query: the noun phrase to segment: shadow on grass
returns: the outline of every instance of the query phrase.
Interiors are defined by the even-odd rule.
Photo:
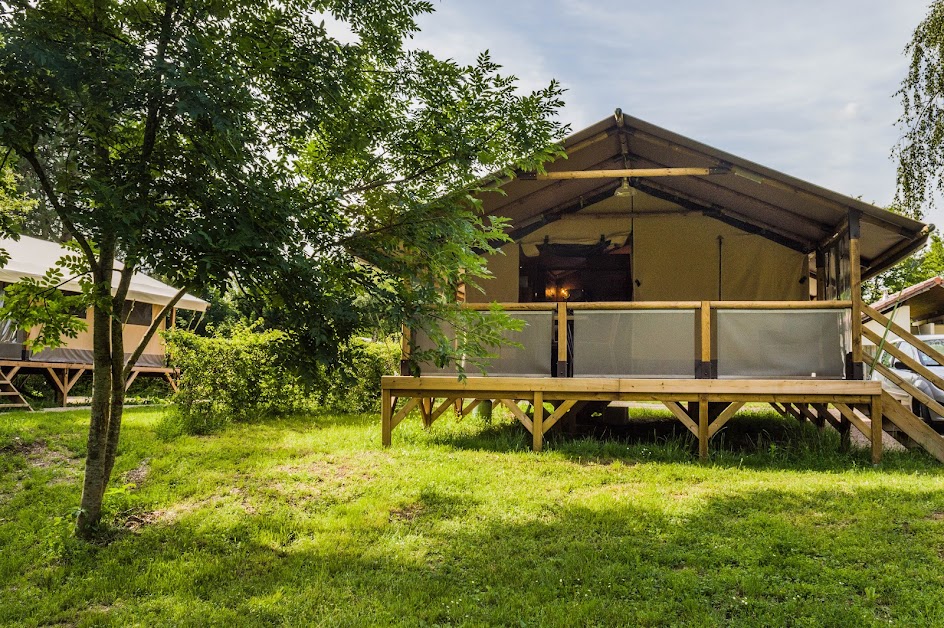
[[[79,552],[49,583],[48,594],[60,602],[61,615],[33,617],[38,621],[63,620],[88,607],[104,608],[113,622],[192,622],[249,624],[315,622],[333,625],[421,625],[463,623],[479,625],[791,625],[865,625],[888,620],[904,625],[943,625],[944,605],[940,597],[940,547],[929,541],[942,530],[933,514],[944,509],[944,499],[938,491],[866,490],[756,490],[697,497],[683,494],[659,501],[630,493],[617,500],[596,493],[575,493],[562,503],[535,498],[537,510],[517,519],[476,508],[475,500],[450,497],[434,485],[418,486],[415,506],[390,510],[384,524],[339,526],[304,512],[285,515],[250,514],[226,524],[192,515],[172,525],[157,526],[111,545]]]
[[[842,449],[839,434],[830,428],[820,430],[810,423],[801,423],[774,415],[751,413],[735,416],[710,440],[709,451],[711,465],[763,469],[831,470],[872,468],[869,451],[861,448]],[[581,425],[575,434],[567,434],[556,428],[545,437],[545,451],[573,460],[605,462],[619,460],[624,462],[651,461],[680,462],[697,461],[697,440],[685,426],[671,417],[646,416],[621,425]],[[531,437],[520,423],[485,424],[478,432],[446,430],[437,424],[432,431],[416,438],[425,438],[432,442],[462,450],[479,450],[499,452],[526,451],[530,449]],[[903,453],[886,451],[881,469],[938,474],[939,463],[920,449]]]

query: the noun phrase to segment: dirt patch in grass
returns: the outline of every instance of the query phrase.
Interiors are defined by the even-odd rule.
[[[393,509],[390,514],[389,518],[391,522],[401,521],[406,522],[410,522],[417,518],[425,510],[423,505],[414,503],[405,506],[401,508]]]
[[[317,481],[333,480],[342,482],[348,479],[367,480],[372,479],[375,466],[374,460],[351,460],[328,457],[322,459],[296,464],[281,465],[273,468],[274,472],[291,476],[302,476]]]
[[[0,449],[0,453],[6,453],[23,456],[30,467],[40,469],[50,469],[54,468],[64,470],[63,474],[55,479],[51,484],[59,484],[71,482],[75,477],[78,471],[78,461],[64,452],[50,447],[44,439],[38,439],[27,443],[18,437],[14,437],[11,442]]]
[[[121,524],[123,528],[132,532],[136,532],[147,526],[152,525],[161,521],[164,515],[164,511],[147,511],[135,512],[126,516]]]
[[[148,525],[156,523],[173,523],[185,516],[201,510],[209,510],[228,502],[234,502],[248,515],[255,515],[258,511],[249,497],[249,493],[240,487],[232,487],[221,493],[215,494],[203,499],[178,502],[165,509],[157,510],[147,513],[134,513],[142,519],[142,525]]]
[[[936,512],[932,512],[929,518],[932,520],[939,521],[944,520],[944,512],[940,511],[934,511]]]
[[[137,489],[141,486],[147,477],[149,472],[149,459],[144,459],[137,467],[123,474],[122,479],[122,484],[133,484]]]

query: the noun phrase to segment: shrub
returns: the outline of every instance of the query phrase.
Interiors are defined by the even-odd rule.
[[[305,406],[308,398],[297,376],[284,365],[280,357],[283,347],[291,339],[287,333],[277,330],[257,331],[252,326],[234,325],[223,334],[211,337],[202,337],[180,329],[170,330],[164,334],[171,362],[181,370],[179,390],[174,397],[176,408],[168,420],[175,422],[179,431],[194,434],[203,434],[217,430],[232,422],[243,422],[269,415],[296,412]]]
[[[378,341],[365,338],[355,338],[342,348],[333,364],[319,368],[314,388],[317,400],[324,407],[331,410],[343,412],[362,412],[375,411],[379,409],[382,376],[396,374],[399,370],[400,344],[392,338]]]

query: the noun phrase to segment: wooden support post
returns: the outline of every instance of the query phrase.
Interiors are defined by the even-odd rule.
[[[382,406],[381,410],[382,414],[382,447],[390,447],[392,443],[392,426],[391,424],[392,412],[391,393],[389,389],[382,389]]]
[[[700,346],[700,361],[696,373],[696,379],[713,379],[713,375],[711,367],[711,310],[709,301],[701,301],[700,329],[701,339]]]
[[[71,387],[69,384],[70,378],[70,371],[68,367],[63,369],[62,376],[62,385],[63,385],[61,397],[61,407],[66,408],[68,405],[68,398]]]
[[[410,367],[411,345],[411,330],[404,324],[402,327],[401,354],[400,369],[400,376],[408,376],[412,374]]]
[[[698,402],[699,414],[698,430],[699,446],[699,458],[703,461],[707,461],[708,457],[709,425],[709,408],[707,396],[701,395]]]
[[[826,298],[826,283],[827,281],[825,263],[825,252],[821,249],[817,249],[815,253],[816,275],[816,297],[818,301],[824,301]]]
[[[883,449],[883,426],[882,397],[877,395],[872,397],[870,418],[871,420],[871,454],[873,466],[881,463]]]
[[[850,274],[852,309],[852,361],[850,379],[860,380],[864,378],[864,371],[862,345],[862,314],[860,237],[861,233],[859,211],[849,211],[849,240]]]
[[[431,416],[432,412],[434,399],[432,398],[423,397],[420,404],[420,408],[422,416],[422,420],[425,428],[427,429],[431,428],[432,422]]]
[[[841,414],[839,419],[840,427],[839,431],[840,433],[840,447],[842,451],[849,451],[851,447],[851,422],[845,415]]]
[[[534,393],[534,411],[532,423],[533,449],[536,453],[542,451],[543,445],[544,425],[543,416],[544,418],[543,397],[543,393],[539,391]]]
[[[568,335],[567,304],[564,302],[559,302],[557,311],[558,331],[557,338],[558,344],[557,367],[557,377],[568,377]]]

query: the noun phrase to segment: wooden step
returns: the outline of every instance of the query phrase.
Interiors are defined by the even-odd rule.
[[[883,391],[882,396],[883,415],[904,432],[919,445],[937,459],[944,462],[944,437],[928,425],[922,420],[895,400],[891,395]]]

